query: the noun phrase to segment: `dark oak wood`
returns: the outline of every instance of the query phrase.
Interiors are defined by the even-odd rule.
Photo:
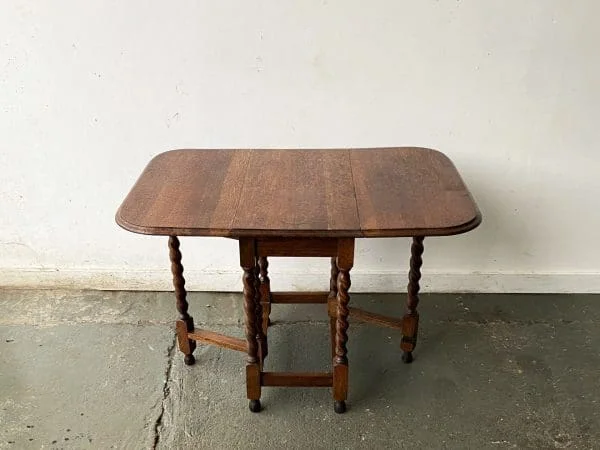
[[[180,351],[184,354],[184,361],[186,365],[193,365],[195,362],[195,358],[193,354],[195,347],[195,341],[193,341],[188,338],[189,334],[187,325],[184,320],[176,320],[176,331],[177,339]]]
[[[258,328],[256,312],[256,303],[257,296],[255,279],[256,277],[256,244],[254,239],[242,239],[239,241],[240,259],[240,264],[243,270],[243,288],[244,302],[245,324],[245,333],[248,344],[248,351],[246,370],[247,398],[251,400],[259,400],[261,395],[259,357]]]
[[[187,293],[185,289],[185,280],[183,274],[184,269],[181,262],[182,258],[179,239],[175,236],[169,236],[169,253],[171,264],[171,268],[176,299],[176,306],[177,310],[180,314],[180,319],[186,322],[188,325],[192,323],[192,318],[188,313],[189,305],[187,301]],[[193,329],[193,324],[190,328]]]
[[[192,365],[196,362],[193,353],[196,347],[196,343],[187,339],[187,333],[194,330],[193,318],[189,315],[188,310],[187,293],[185,289],[185,281],[183,274],[182,255],[180,251],[180,244],[179,239],[175,236],[170,236],[168,244],[169,246],[169,253],[171,264],[171,268],[176,299],[176,308],[180,315],[180,319],[177,324],[176,328],[180,350],[184,355],[184,362],[188,365]]]
[[[332,373],[312,373],[268,372],[264,372],[261,374],[262,386],[276,386],[299,387],[331,387],[333,382],[333,377]]]
[[[214,345],[233,350],[244,352],[248,352],[248,345],[246,340],[241,339],[205,330],[196,329],[192,332],[187,333],[187,337],[192,340]],[[178,321],[178,323],[182,321]]]
[[[328,302],[329,327],[330,335],[330,341],[331,355],[332,359],[336,356],[336,330],[337,298],[330,298]]]
[[[470,194],[452,162],[442,153],[435,150],[423,148],[379,148],[381,149],[355,150],[351,151],[351,160],[357,206],[359,212],[362,235],[366,237],[380,237],[450,235],[465,232],[477,226],[481,220],[480,214]]]
[[[404,352],[403,359],[406,363],[412,362],[412,352],[416,346],[418,329],[419,316],[417,310],[419,299],[418,295],[420,288],[419,282],[421,277],[422,256],[424,249],[424,237],[414,237],[411,247],[411,253],[409,279],[407,301],[407,311],[403,318],[403,327],[401,344],[401,348]]]
[[[127,230],[147,234],[241,237],[261,238],[266,237],[363,237],[447,235],[465,232],[477,226],[481,220],[480,213],[451,161],[439,151],[423,148],[394,148],[323,150],[177,150],[160,154],[151,161],[121,206],[116,216],[117,223]]]
[[[421,278],[421,269],[423,262],[422,257],[424,250],[424,237],[414,237],[411,247],[411,253],[409,279],[407,301],[407,312],[410,314],[415,314],[419,302],[419,298],[418,296],[420,288],[419,282]]]
[[[256,258],[255,273],[255,324],[257,336],[259,360],[261,371],[264,364],[264,361],[268,354],[268,346],[266,333],[263,332],[262,321],[263,323],[262,297],[260,275],[260,268],[258,262],[258,258]]]
[[[134,186],[117,213],[116,222],[127,230],[144,234],[185,236],[190,235],[225,236],[229,234],[236,211],[252,150],[173,150],[158,155],[152,159]]]
[[[348,318],[349,311],[348,307],[349,297],[348,291],[351,283],[350,281],[349,270],[340,267],[338,277],[337,309],[336,312],[336,342],[334,362],[337,364],[347,364],[347,351],[346,344],[348,339],[347,330],[349,326],[347,318]]]
[[[321,150],[178,150],[160,154],[150,162],[117,212],[116,221],[125,229],[139,233],[169,236],[170,260],[179,319],[176,323],[177,339],[187,365],[195,362],[193,354],[197,341],[246,352],[246,384],[250,411],[260,411],[261,386],[332,386],[335,412],[345,412],[348,389],[348,317],[375,324],[402,330],[401,348],[404,362],[411,362],[418,331],[418,307],[424,236],[429,235],[450,235],[469,231],[481,222],[480,213],[453,164],[441,153],[428,148],[400,148]],[[203,330],[195,330],[187,301],[178,235],[227,237],[239,239],[240,261],[243,272],[245,340]],[[354,239],[360,237],[390,237],[413,236],[406,313],[400,320],[349,307],[350,272],[354,263]],[[330,326],[332,361],[332,373],[276,373],[262,371],[268,351],[267,334],[272,303],[327,303]],[[268,256],[331,257],[330,292],[272,293],[268,273]]]
[[[271,294],[271,302],[274,304],[312,304],[327,303],[328,296],[328,292],[275,292]]]
[[[355,203],[349,155],[349,150],[330,151],[316,150],[253,150],[249,161],[246,178],[235,217],[232,226],[233,234],[258,236],[265,235],[281,237],[298,235],[305,236],[322,236],[354,235],[360,226]]]
[[[261,396],[260,369],[259,364],[246,364],[246,382],[247,398],[250,400],[259,401]]]
[[[328,297],[328,310],[330,334],[330,343],[332,360],[335,356],[335,343],[336,329],[337,307],[337,279],[339,272],[337,265],[337,257],[332,257],[330,261],[330,291]]]
[[[260,256],[269,256],[282,257],[286,256],[303,257],[327,257],[336,255],[338,242],[336,238],[263,238],[257,240],[257,254]]]
[[[377,325],[395,329],[402,330],[403,328],[403,319],[397,319],[382,315],[362,310],[362,309],[351,307],[349,307],[349,316],[351,319],[355,319],[361,322],[371,323]]]
[[[328,298],[337,298],[337,279],[339,271],[337,265],[337,256],[335,256],[330,258],[330,290],[328,294]]]
[[[335,403],[334,407],[336,412],[344,412],[348,389],[348,367],[347,348],[346,346],[348,338],[347,331],[349,326],[348,321],[348,305],[350,297],[348,292],[351,284],[350,275],[350,271],[353,266],[354,254],[354,239],[343,238],[339,239],[337,257],[337,298],[335,346],[335,355],[333,359],[333,396]]]

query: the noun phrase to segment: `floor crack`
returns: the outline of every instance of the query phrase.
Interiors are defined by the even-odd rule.
[[[174,356],[177,342],[177,336],[174,334],[173,340],[167,351],[168,359],[167,367],[165,371],[165,380],[163,386],[163,394],[159,414],[154,424],[154,440],[152,448],[156,450],[160,439],[160,430],[162,426],[164,413],[165,413],[165,407],[166,401],[170,394],[170,381],[171,383]]]

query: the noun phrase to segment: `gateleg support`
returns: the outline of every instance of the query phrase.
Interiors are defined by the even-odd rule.
[[[259,322],[261,316],[260,311],[260,301],[258,289],[258,272],[256,252],[256,243],[255,239],[245,238],[239,241],[240,264],[243,270],[243,288],[244,304],[245,326],[245,334],[248,345],[248,355],[246,361],[246,375],[247,397],[249,400],[249,409],[253,412],[259,412],[261,409],[260,401],[261,393],[261,385],[260,378],[261,366],[259,354],[259,340],[262,333],[261,325]]]
[[[350,298],[348,291],[351,285],[350,275],[350,271],[353,266],[354,252],[354,239],[350,238],[338,239],[338,246],[336,262],[337,272],[336,295],[335,328],[335,355],[333,358],[333,388],[334,410],[337,413],[342,413],[346,411],[346,402],[348,391],[348,370],[347,343],[348,318],[349,312],[348,305]]]

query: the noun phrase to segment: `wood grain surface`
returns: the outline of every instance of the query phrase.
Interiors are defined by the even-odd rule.
[[[427,235],[449,235],[468,231],[480,224],[481,216],[470,194],[451,161],[441,153],[429,148],[391,148],[322,150],[174,150],[156,156],[148,165],[117,212],[116,222],[125,229],[142,234],[241,237],[385,237]]]
[[[375,149],[353,150],[350,155],[353,173],[357,207],[359,211],[362,235],[367,237],[392,236],[440,235],[456,234],[467,231],[477,226],[481,220],[479,212],[470,194],[453,164],[443,153],[434,150],[422,148],[381,148]]]
[[[255,235],[257,230],[279,236],[304,234],[326,236],[337,236],[341,234],[354,234],[360,227],[357,212],[348,150],[329,151],[299,150],[254,150],[251,156],[237,211],[231,228],[238,234]]]

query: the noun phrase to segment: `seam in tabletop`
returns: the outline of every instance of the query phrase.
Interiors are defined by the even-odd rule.
[[[233,231],[239,209],[239,205],[241,201],[247,181],[249,174],[249,170],[254,151],[254,149],[250,149],[249,152],[248,162],[246,166],[244,174],[244,179],[240,191],[235,207],[235,212],[231,221],[229,229],[229,234]]]
[[[363,234],[364,236],[364,232],[362,228],[362,223],[359,210],[358,203],[356,188],[355,180],[354,178],[352,160],[352,151],[348,149],[348,155],[351,172],[352,185],[354,194],[355,205],[357,214],[359,228],[362,236]]]

